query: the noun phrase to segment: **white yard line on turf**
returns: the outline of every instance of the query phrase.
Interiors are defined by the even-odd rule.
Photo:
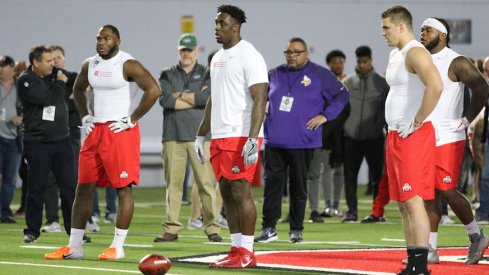
[[[45,267],[62,268],[71,269],[88,270],[101,271],[108,272],[129,273],[141,274],[140,273],[140,271],[130,270],[113,269],[103,268],[94,268],[90,267],[74,266],[54,265],[50,264],[39,264],[20,262],[8,262],[0,261],[0,264],[10,265],[27,266]]]
[[[59,246],[55,247],[51,246],[47,246],[29,245],[21,245],[20,248],[24,248],[41,249],[55,249],[59,248]],[[132,244],[124,244],[124,247],[131,247],[148,248],[153,248],[154,246],[155,245],[150,245]]]
[[[381,238],[381,241],[396,242],[405,242],[405,240],[403,239],[397,239],[385,238]]]

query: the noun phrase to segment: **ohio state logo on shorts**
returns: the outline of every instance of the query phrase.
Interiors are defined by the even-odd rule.
[[[451,177],[447,175],[447,177],[446,175],[443,179],[443,183],[447,184],[451,184],[452,183],[452,179]]]
[[[240,170],[238,166],[236,164],[233,168],[232,166],[232,169],[231,169],[233,173],[237,174],[240,173]]]
[[[402,188],[402,191],[407,192],[411,191],[411,189],[412,189],[410,184],[409,183],[405,183]]]
[[[124,179],[128,178],[128,173],[126,171],[122,171],[120,175],[120,178]]]

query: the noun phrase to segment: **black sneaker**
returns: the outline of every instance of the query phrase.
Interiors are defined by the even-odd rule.
[[[24,243],[32,243],[36,242],[36,241],[38,237],[35,236],[31,234],[25,234],[23,240]]]
[[[88,236],[84,234],[83,237],[82,243],[91,243],[91,238]]]
[[[170,242],[177,241],[178,239],[178,234],[166,233],[162,234],[164,235],[160,235],[154,239],[154,242]]]
[[[254,242],[265,243],[266,243],[278,240],[278,235],[275,228],[263,228],[259,236],[254,239]]]
[[[377,217],[372,215],[370,215],[361,220],[361,223],[373,223],[382,222],[386,222],[386,220],[384,216]]]
[[[15,221],[14,217],[10,216],[5,216],[7,217],[2,217],[0,220],[1,223],[15,224],[16,223],[16,219]]]
[[[318,212],[319,211],[313,210],[310,214],[309,221],[313,223],[324,223],[324,220],[323,220]]]
[[[289,236],[291,243],[298,243],[303,242],[302,231],[298,230],[292,230],[289,232]]]
[[[222,238],[219,234],[215,233],[210,234],[208,236],[208,240],[211,242],[222,242]]]
[[[357,211],[348,211],[348,212],[344,214],[341,220],[343,222],[356,222],[358,219]]]

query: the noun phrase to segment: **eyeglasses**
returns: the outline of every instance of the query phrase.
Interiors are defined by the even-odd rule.
[[[289,50],[283,52],[285,56],[298,56],[303,53],[307,51],[303,50],[299,51],[287,51]]]

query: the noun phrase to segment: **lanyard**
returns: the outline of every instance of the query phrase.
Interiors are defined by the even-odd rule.
[[[3,87],[4,87],[6,92],[5,91],[5,95],[2,94],[0,97],[0,105],[3,105],[3,103],[7,97],[8,97],[14,86],[14,84],[12,84],[7,87],[6,88],[4,84]]]
[[[290,73],[295,72],[294,70],[289,70],[287,67],[287,79],[288,89],[287,96],[290,96],[292,89],[293,86],[296,82],[302,75],[299,70],[296,72],[299,72],[298,77],[297,75],[291,84],[290,79]]]
[[[195,71],[195,65],[191,72],[189,76],[186,79],[187,74],[182,68],[183,73],[180,74],[182,78],[184,85],[184,91],[188,91],[189,89],[189,83]]]

